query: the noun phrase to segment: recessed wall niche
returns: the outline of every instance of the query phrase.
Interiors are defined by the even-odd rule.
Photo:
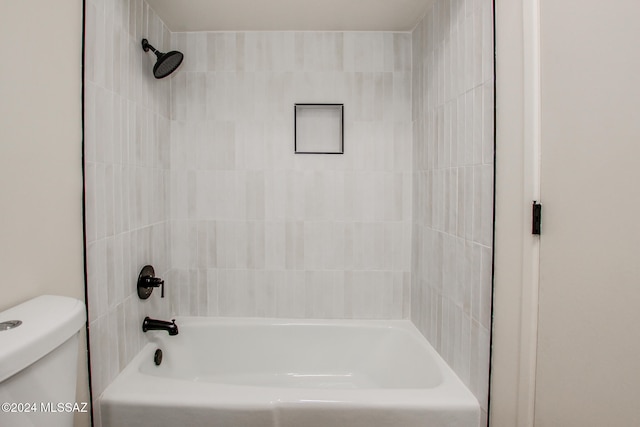
[[[294,120],[295,132],[294,150],[296,154],[344,154],[344,129],[343,125],[344,117],[344,104],[295,104],[295,116]]]

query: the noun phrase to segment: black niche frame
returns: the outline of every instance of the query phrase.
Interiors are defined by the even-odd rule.
[[[344,104],[338,103],[296,103],[294,106],[294,154],[344,154]],[[310,152],[312,151],[298,151],[297,140],[297,111],[298,107],[339,107],[340,111],[340,151],[330,151],[326,152],[318,151]]]

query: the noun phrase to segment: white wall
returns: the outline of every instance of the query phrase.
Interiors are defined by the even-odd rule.
[[[437,1],[413,32],[413,174],[414,178],[411,319],[480,401],[485,426],[488,409],[488,380],[491,319],[491,296],[493,217],[494,96],[493,49],[493,18],[491,1]]]
[[[540,108],[541,165],[540,182],[544,215],[540,246],[540,270],[538,338],[536,369],[535,426],[540,427],[555,425],[574,427],[591,425],[630,426],[640,423],[640,396],[637,392],[640,375],[637,355],[640,351],[640,333],[636,325],[640,324],[640,228],[638,221],[640,214],[640,170],[637,166],[640,148],[640,53],[638,49],[640,2],[633,0],[616,1],[604,9],[598,0],[581,1],[578,8],[571,0],[541,0],[540,5]],[[571,32],[561,28],[571,19]]]
[[[409,33],[276,32],[218,33],[174,33],[172,47],[185,52],[186,62],[172,81],[172,140],[171,163],[172,265],[175,270],[170,293],[176,314],[340,318],[408,318],[411,215],[411,39]],[[294,154],[294,103],[344,103],[344,155],[316,155]]]
[[[82,2],[73,0],[58,2],[40,1],[20,2],[1,0],[0,5],[0,46],[4,59],[0,68],[0,237],[0,269],[2,276],[0,283],[0,311],[39,295],[50,294],[71,296],[84,301],[83,269],[81,109],[82,13]],[[81,346],[79,357],[78,401],[88,401],[86,352]],[[87,425],[88,417],[77,418],[77,425]]]
[[[638,130],[638,55],[633,55],[638,28],[634,21],[639,5],[634,1],[616,2],[615,8],[603,8],[599,2],[569,2],[524,0],[496,2],[497,94],[496,263],[491,417],[493,426],[530,426],[537,425],[635,425],[638,418],[637,394],[629,390],[638,382],[633,347],[638,344],[629,325],[637,324],[637,255],[638,228],[636,224],[638,206],[634,186],[638,179],[636,166]],[[542,177],[543,229],[539,238],[530,235],[531,201],[538,198],[537,188]],[[540,158],[535,146],[536,131],[541,136],[541,175],[534,173]],[[570,20],[572,24],[570,33],[560,23]],[[536,66],[544,79],[536,83]],[[536,367],[544,378],[536,384]],[[538,291],[537,270],[540,269],[540,295]],[[540,248],[539,263],[535,255],[537,244]],[[541,111],[541,122],[536,124],[536,114]],[[591,224],[608,224],[593,229]]]

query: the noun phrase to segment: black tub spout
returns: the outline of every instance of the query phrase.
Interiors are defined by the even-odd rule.
[[[163,330],[167,331],[169,335],[173,336],[178,334],[178,327],[175,323],[175,318],[170,322],[161,320],[153,319],[147,316],[143,319],[142,329],[144,333],[150,330]]]

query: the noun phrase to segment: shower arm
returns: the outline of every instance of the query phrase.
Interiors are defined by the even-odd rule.
[[[161,53],[156,50],[152,45],[150,45],[147,39],[142,39],[142,47],[145,52],[147,52],[150,50],[159,58],[161,57]]]

